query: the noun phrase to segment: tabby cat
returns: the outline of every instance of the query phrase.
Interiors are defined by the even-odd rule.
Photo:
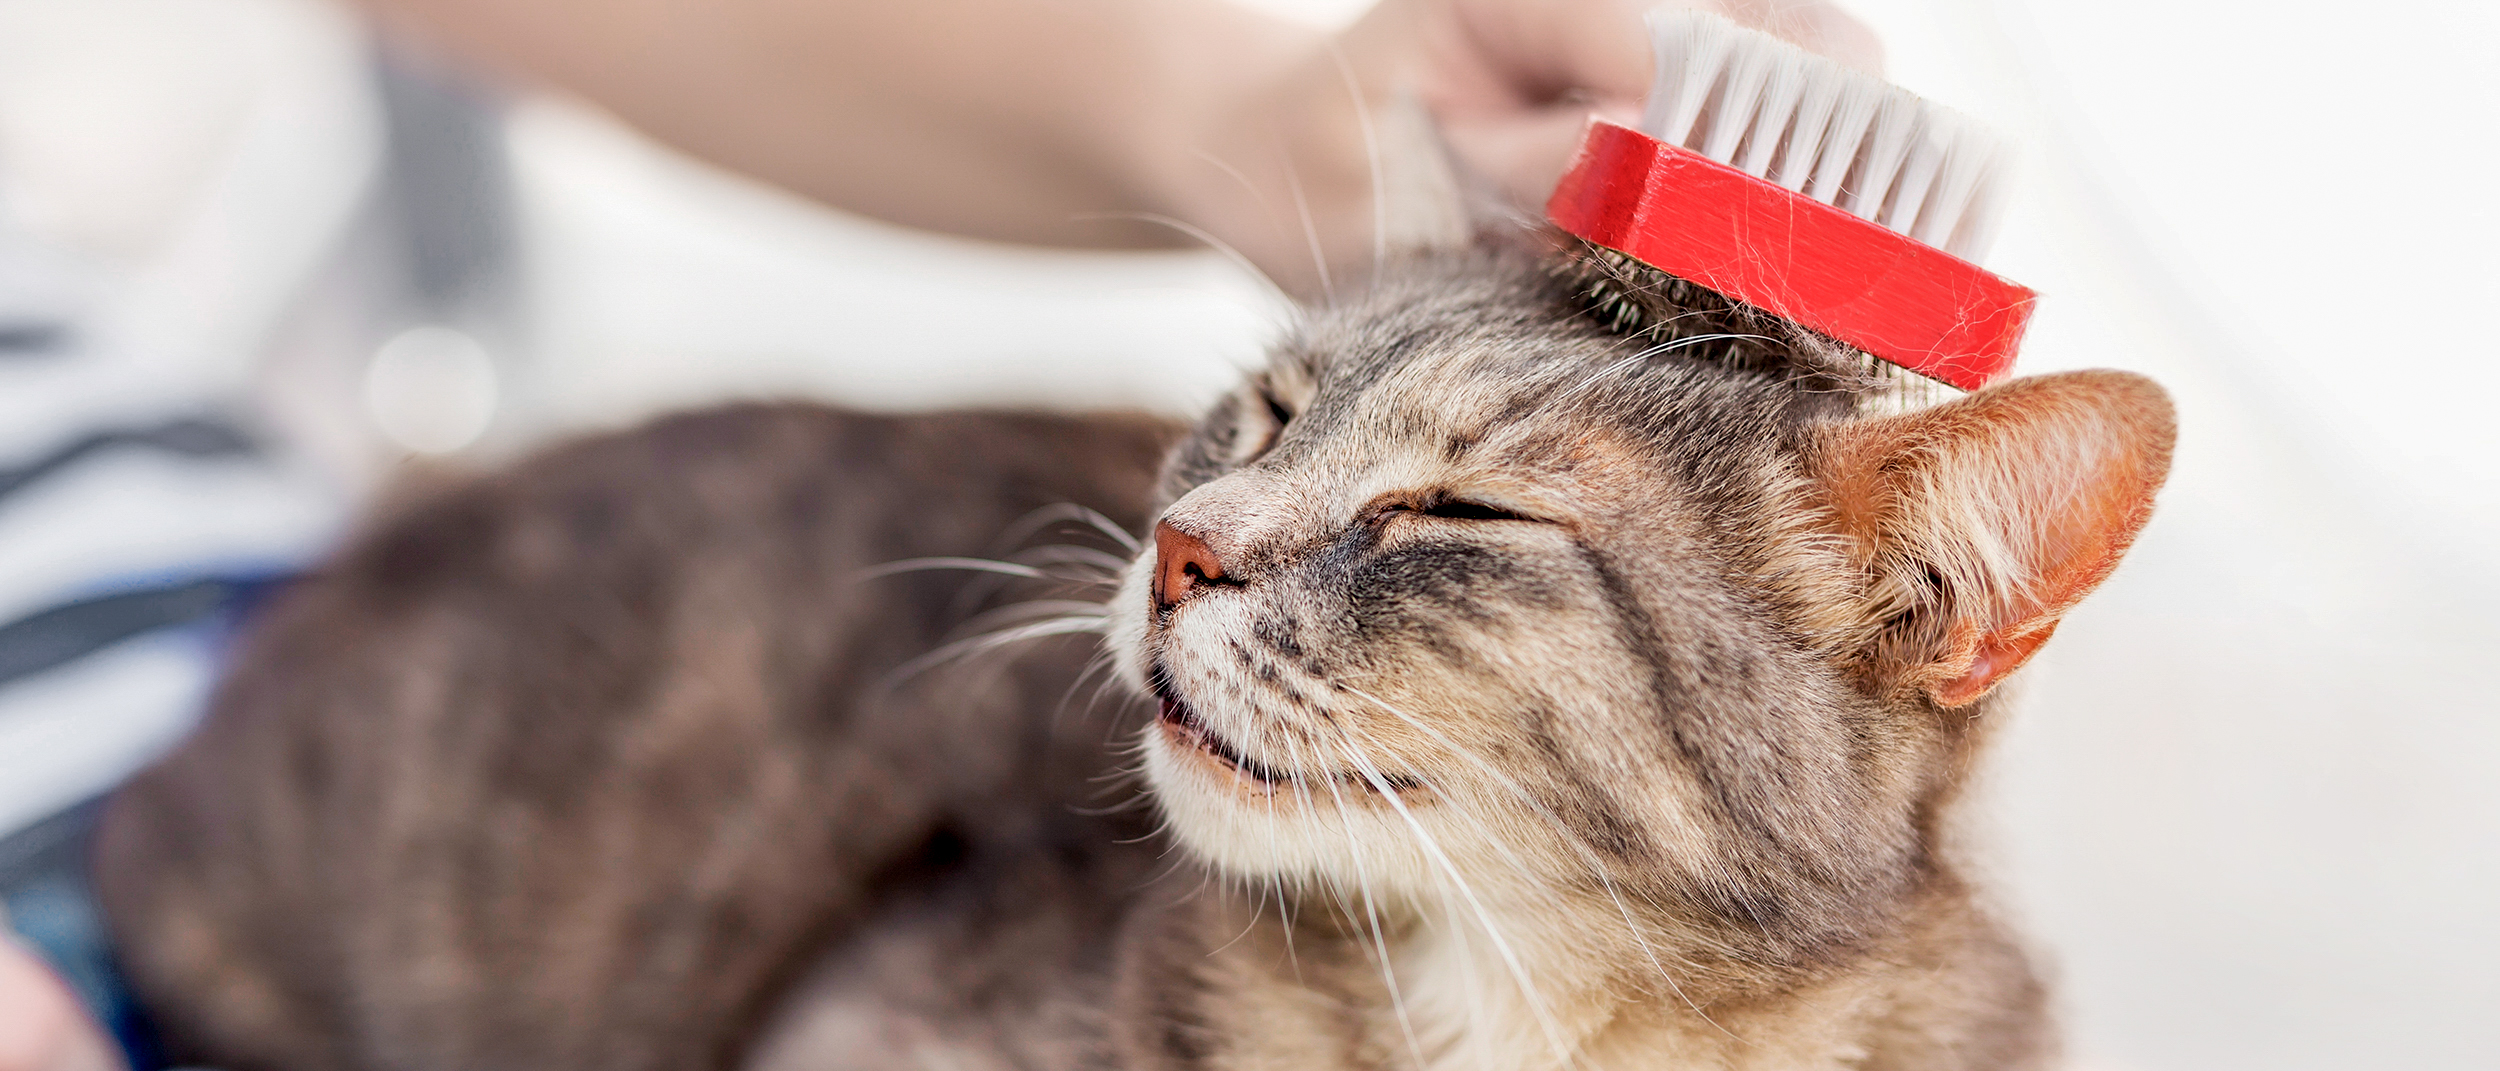
[[[2158,387],[2114,371],[2025,378],[1934,405],[1821,339],[1625,273],[1550,235],[1511,235],[1401,258],[1362,293],[1310,311],[1260,372],[1188,430],[1136,416],[857,415],[798,405],[732,407],[568,445],[467,483],[410,495],[260,620],[198,735],[115,799],[100,844],[101,885],[132,972],[187,1058],[249,1069],[1033,1069],[2032,1068],[2054,1055],[2042,983],[1956,858],[1954,812],[1978,751],[2006,716],[2001,685],[2119,560],[2166,473],[2174,423]]]

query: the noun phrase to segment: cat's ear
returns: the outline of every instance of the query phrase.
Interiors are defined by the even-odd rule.
[[[1373,134],[1378,154],[1379,197],[1376,202],[1384,249],[1403,252],[1462,249],[1476,243],[1530,233],[1536,220],[1508,202],[1492,179],[1467,166],[1451,147],[1429,109],[1411,93],[1401,93],[1378,105]]]
[[[2065,613],[2107,576],[2142,527],[2168,470],[2175,436],[2175,413],[2165,393],[2147,378],[2123,372],[2089,371],[2016,379],[1919,412],[1832,425],[1819,430],[1808,455],[1833,517],[1868,581],[1867,663],[1879,686],[1916,688],[1941,706],[1957,707],[1978,699],[2038,650]]]

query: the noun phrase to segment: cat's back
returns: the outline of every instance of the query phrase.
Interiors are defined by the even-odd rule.
[[[880,882],[905,880],[948,846],[1045,837],[1071,814],[1102,772],[1101,732],[1068,697],[1092,648],[1078,639],[933,673],[903,674],[985,608],[1032,594],[941,572],[861,573],[904,558],[993,556],[1036,511],[1073,502],[1135,530],[1171,428],[1153,419],[966,413],[876,417],[798,405],[744,405],[563,445],[502,471],[409,495],[255,622],[196,737],[117,796],[99,844],[99,884],[137,985],[160,1002],[176,1045],[231,1066],[689,1067],[723,1064],[807,952],[874,907]]]

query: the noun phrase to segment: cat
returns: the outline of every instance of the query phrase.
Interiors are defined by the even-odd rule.
[[[2045,985],[1960,859],[1954,819],[1974,762],[2006,715],[2005,682],[2125,552],[2166,474],[2175,422],[2160,388],[2125,372],[2033,376],[1932,404],[1823,339],[1632,272],[1546,232],[1509,233],[1399,257],[1361,292],[1311,310],[1250,380],[1186,429],[1136,415],[862,415],[800,405],[738,406],[566,445],[495,474],[409,496],[266,613],[193,738],[114,797],[98,841],[100,890],[130,970],[183,1056],[232,1068],[1046,1068],[1051,1069],[2032,1068],[2055,1056]],[[1083,538],[1010,554],[1045,523]]]

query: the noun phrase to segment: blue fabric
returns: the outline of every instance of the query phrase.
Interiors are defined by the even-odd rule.
[[[88,844],[99,805],[90,802],[0,840],[0,897],[17,940],[44,960],[70,987],[95,1018],[114,1035],[132,1071],[156,1071],[167,1066],[151,1022],[125,984],[87,874]]]

